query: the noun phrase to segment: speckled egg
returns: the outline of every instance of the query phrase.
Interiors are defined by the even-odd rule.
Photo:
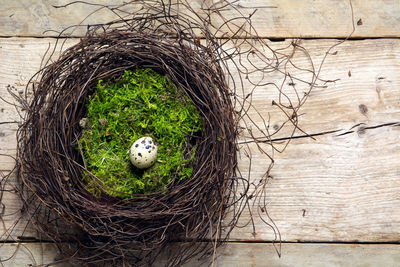
[[[157,156],[157,146],[154,141],[151,137],[143,137],[135,141],[130,150],[130,159],[133,165],[138,168],[142,169],[147,168],[151,166],[155,163]]]

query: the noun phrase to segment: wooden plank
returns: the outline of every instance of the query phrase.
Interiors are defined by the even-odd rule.
[[[57,247],[52,243],[4,243],[0,245],[0,259],[2,266],[8,267],[15,266],[44,266],[47,264],[55,262],[60,257]],[[63,263],[56,266],[69,267],[75,266],[69,263],[68,263]]]
[[[399,253],[400,249],[399,245],[370,245],[342,244],[282,244],[282,258],[278,257],[271,244],[243,244],[233,243],[221,248],[218,253],[220,257],[216,260],[216,266],[230,266],[234,267],[245,266],[272,266],[277,267],[292,266],[332,267],[337,266],[397,266],[400,261]]]
[[[333,50],[335,55],[329,56],[325,63],[321,77],[327,79],[338,80],[334,83],[326,83],[327,87],[315,88],[301,110],[300,127],[310,134],[316,134],[334,130],[340,130],[334,134],[315,136],[316,140],[306,138],[294,139],[283,154],[275,153],[275,165],[271,172],[272,178],[265,192],[268,211],[282,235],[282,240],[291,241],[341,241],[398,242],[398,232],[400,228],[399,196],[400,184],[399,178],[400,168],[398,161],[400,157],[400,106],[399,41],[395,40],[378,41],[366,40],[346,42]],[[276,106],[269,104],[271,100],[277,98],[277,92],[267,87],[257,89],[252,96],[253,104],[265,119],[269,113],[271,128],[282,125],[284,119]],[[274,240],[274,232],[260,220],[256,219],[256,235],[251,225],[233,230],[231,238],[235,240]],[[260,153],[255,146],[251,144],[250,149],[242,146],[241,151],[247,150],[253,155],[251,172],[252,180],[256,182],[262,178],[269,163],[268,158]],[[334,41],[302,41],[318,65],[324,53]],[[255,111],[250,110],[249,116],[259,125],[262,121]],[[307,67],[307,60],[300,55],[295,61],[299,66]],[[285,91],[291,99],[295,99],[294,91],[287,84]],[[242,159],[239,167],[247,174],[248,161]],[[294,127],[286,127],[278,137],[285,137]],[[249,214],[246,210],[242,224],[249,222]],[[255,61],[255,66],[262,67],[262,63]],[[302,88],[298,87],[298,91],[302,96]],[[304,135],[297,130],[295,135]],[[274,83],[279,80],[271,78]],[[262,217],[269,221],[266,215]]]
[[[280,232],[282,240],[309,242],[319,241],[374,242],[399,242],[398,232],[400,228],[399,196],[400,188],[400,168],[398,162],[400,145],[400,127],[383,127],[377,129],[369,130],[361,134],[356,132],[345,136],[339,136],[329,135],[318,137],[316,141],[309,139],[299,139],[292,142],[284,153],[275,155],[275,165],[271,172],[272,177],[265,192],[268,214],[273,220]],[[231,235],[231,240],[275,240],[274,232],[255,215],[255,235],[251,225],[234,229]],[[256,147],[252,146],[253,155],[251,173],[253,182],[261,179],[264,174],[266,158],[258,153]],[[242,226],[249,222],[249,212],[245,211],[242,217]],[[241,169],[248,168],[246,162],[240,161]],[[271,222],[264,213],[264,220]]]
[[[275,153],[275,165],[271,173],[274,178],[270,180],[266,193],[269,213],[277,225],[284,241],[321,241],[398,242],[398,232],[400,228],[400,197],[400,188],[398,159],[400,158],[400,128],[397,124],[400,120],[400,90],[400,75],[398,71],[400,63],[400,40],[390,39],[349,41],[336,48],[333,55],[328,58],[321,75],[326,79],[340,79],[333,83],[327,83],[327,87],[315,88],[302,110],[301,127],[311,134],[316,134],[332,130],[342,130],[335,134],[317,136],[315,141],[309,138],[295,139],[283,154]],[[0,40],[0,56],[5,62],[0,67],[0,96],[6,96],[5,85],[19,83],[22,87],[26,82],[21,75],[28,77],[33,74],[40,62],[41,54],[54,39],[10,38]],[[285,119],[271,102],[278,96],[275,88],[263,87],[254,92],[253,104],[265,119],[270,115],[270,124],[272,128],[283,123]],[[268,158],[259,153],[254,144],[250,144],[248,148],[242,145],[240,167],[244,174],[249,165],[244,155],[244,150],[250,149],[253,156],[251,173],[253,181],[260,179],[265,172],[269,163]],[[251,226],[236,229],[232,234],[232,240],[274,240],[273,231],[257,218],[255,235]],[[329,48],[336,40],[308,40],[301,43],[311,52],[317,66]],[[13,142],[0,136],[0,147],[7,146],[12,150]],[[278,83],[283,79],[279,74],[273,73],[265,79]],[[296,61],[299,66],[308,66],[309,61],[300,54]],[[274,48],[287,46],[290,42],[268,42]],[[249,114],[258,123],[262,123],[262,118],[252,109]],[[293,127],[287,126],[279,137],[287,137]],[[16,114],[10,109],[7,119],[14,119]],[[243,224],[248,221],[250,215],[245,213],[242,219]],[[345,134],[354,126],[360,124],[352,133]],[[287,85],[288,95],[295,96]],[[29,64],[25,63],[29,54]],[[4,118],[0,112],[0,122]],[[298,84],[298,91],[303,89]]]
[[[266,243],[253,244],[251,243],[228,243],[218,249],[216,261],[214,266],[220,267],[259,266],[272,266],[276,267],[291,266],[328,267],[351,266],[359,267],[372,266],[397,266],[400,261],[400,245],[380,245],[338,244],[282,244],[282,257],[279,258],[272,244]],[[39,266],[51,263],[59,257],[57,249],[55,245],[51,243],[25,243],[19,244],[7,243],[0,246],[1,261],[11,257],[8,261],[3,262],[3,266],[7,267],[16,266]],[[211,260],[201,261],[194,259],[183,266],[187,267],[192,266],[209,266]],[[75,265],[68,263],[63,263],[56,265],[62,267],[71,267]],[[162,259],[157,264],[163,264]]]
[[[339,1],[309,0],[305,1],[287,0],[272,0],[268,1],[262,0],[242,0],[235,2],[235,6],[243,15],[247,16],[253,14],[251,18],[254,29],[260,36],[268,38],[289,38],[293,37],[306,38],[346,38],[353,31],[352,14],[350,1],[344,0]],[[354,19],[356,30],[352,36],[355,37],[397,37],[400,33],[400,6],[398,1],[353,0],[352,2]],[[227,19],[237,17],[237,12],[231,7],[220,13]]]
[[[2,64],[0,66],[0,97],[10,103],[18,104],[12,96],[8,93],[7,88],[12,87],[12,92],[16,94],[22,93],[29,79],[39,70],[43,56],[55,43],[55,39],[33,39],[3,38],[0,42],[0,56]],[[16,152],[15,136],[18,123],[4,124],[6,122],[12,122],[19,121],[19,116],[15,107],[1,100],[0,101],[0,170],[11,170],[14,165],[14,160],[10,157],[4,156],[4,154],[14,156]],[[63,48],[64,50],[78,41],[74,39],[72,40],[63,40],[59,42],[65,41]],[[60,51],[56,50],[54,56],[59,55]]]
[[[306,104],[301,108],[300,113],[301,128],[305,129],[310,134],[314,134],[332,130],[340,130],[342,134],[361,122],[360,128],[400,121],[399,96],[400,76],[398,70],[400,66],[399,56],[400,52],[398,48],[400,41],[395,39],[379,40],[349,41],[334,48],[324,62],[320,78],[327,80],[336,81],[326,83],[322,81],[310,93]],[[296,94],[302,96],[309,89],[308,85],[296,80],[290,80],[287,76],[284,83],[285,74],[274,72],[266,76],[259,73],[251,77],[252,81],[270,82],[279,85],[283,83],[282,91],[278,91],[273,85],[264,86],[255,90],[252,96],[252,102],[255,108],[250,108],[249,115],[257,124],[261,124],[262,118],[270,115],[270,128],[280,128],[287,118],[278,107],[271,104],[272,100],[278,103],[279,95],[283,92],[296,106]],[[297,51],[292,61],[297,67],[310,69],[310,58],[313,59],[314,68],[316,72],[323,58],[324,54],[336,41],[323,40],[303,41],[298,44],[308,49],[309,57]],[[299,71],[292,67],[287,70],[292,76],[310,82],[312,74]],[[280,131],[276,137],[287,137],[292,132],[292,127],[288,127]],[[256,58],[251,63],[258,67],[262,67],[266,64]],[[274,43],[273,48],[290,44],[290,40],[278,44]],[[248,82],[245,86],[249,93],[253,88]],[[253,126],[254,135],[260,135]],[[297,130],[298,135],[304,134]],[[261,115],[257,116],[257,110]],[[288,101],[283,100],[287,105]]]
[[[239,0],[234,2],[233,6],[224,8],[221,14],[228,19],[237,17],[241,14],[246,17],[256,11],[252,17],[254,28],[261,37],[274,38],[306,37],[313,38],[346,38],[352,30],[352,18],[349,0],[334,1],[316,0],[299,1],[293,0]],[[54,5],[64,5],[71,2],[70,0],[50,0],[28,1],[24,0],[10,1],[2,0],[0,12],[0,36],[55,36],[66,27],[81,23],[85,17],[100,7],[96,6],[88,6],[79,3],[69,7],[56,9]],[[397,0],[352,0],[354,11],[354,17],[357,28],[353,37],[400,37],[400,6]],[[103,8],[99,13],[86,19],[83,24],[103,23],[118,18],[114,13]],[[189,2],[197,13],[202,13],[200,3],[204,2],[203,7],[218,6],[218,0],[190,0]],[[73,32],[73,36],[82,36],[86,28],[84,27]],[[223,21],[216,14],[213,18],[217,26],[221,25]],[[111,3],[107,0],[100,0],[95,3],[102,4]],[[113,5],[119,5],[123,0],[113,1]],[[131,10],[136,8],[133,4],[125,9]],[[234,23],[241,24],[244,20],[238,20]]]
[[[400,64],[398,60],[399,50],[399,41],[395,39],[379,40],[349,41],[336,48],[333,55],[326,59],[321,78],[338,81],[325,85],[329,87],[314,88],[306,105],[301,110],[301,125],[311,134],[331,130],[347,130],[359,123],[365,123],[364,127],[373,126],[385,123],[398,121],[398,88],[400,84],[398,70]],[[23,89],[29,79],[39,68],[42,56],[50,46],[54,44],[54,39],[9,38],[0,40],[0,55],[3,63],[0,67],[0,95],[8,101],[13,102],[12,97],[6,91],[7,85],[13,85],[15,93]],[[255,109],[251,108],[249,113],[256,123],[261,124],[261,118],[256,111],[260,112],[261,116],[266,117],[270,114],[270,128],[279,128],[287,119],[278,107],[270,105],[273,99],[278,103],[279,91],[271,85],[256,89],[252,98]],[[308,49],[315,66],[319,65],[324,54],[331,45],[337,41],[320,41],[302,41],[301,45],[305,45]],[[5,144],[0,149],[10,149],[14,147],[9,141],[17,124],[0,125],[0,136]],[[0,101],[0,121],[14,121],[18,118],[14,107]],[[267,76],[253,75],[251,80],[258,81],[281,83],[285,77],[281,73],[273,72]],[[300,53],[297,57],[292,60],[296,65],[303,67],[310,65],[309,58]],[[292,99],[296,98],[294,87],[290,85],[291,81],[287,79],[284,85],[284,93]],[[293,127],[285,127],[274,138],[290,136]],[[292,41],[288,40],[284,42],[267,42],[274,48],[285,47]],[[296,81],[296,90],[300,95],[309,88]],[[294,76],[308,80],[310,75],[297,74],[295,70],[287,70]],[[76,43],[78,39],[68,39],[63,47],[66,48]],[[263,66],[263,62],[256,58],[251,62],[257,66]],[[249,91],[253,88],[248,83],[244,85]],[[255,135],[259,134],[253,129]]]

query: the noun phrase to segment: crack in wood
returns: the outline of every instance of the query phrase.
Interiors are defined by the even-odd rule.
[[[359,134],[364,134],[366,130],[375,129],[383,127],[394,126],[392,127],[400,126],[400,122],[391,122],[389,123],[385,123],[372,126],[362,126],[366,124],[364,123],[360,123],[353,126],[347,131],[343,133],[336,135],[338,136],[342,136],[350,134],[356,132]],[[357,130],[353,130],[351,129],[357,128],[358,126],[358,129]]]
[[[327,135],[343,131],[343,129],[336,129],[338,130],[333,130],[316,133],[295,136],[276,138],[271,139],[259,138],[254,138],[253,140],[249,140],[239,141],[238,144],[259,143],[267,143],[297,139],[306,138],[314,138],[312,137]],[[354,125],[348,130],[335,136],[342,136],[357,132],[357,133],[362,134],[364,134],[366,130],[375,129],[383,127],[390,127],[388,126],[398,127],[400,126],[400,122],[391,122],[389,123],[385,123],[372,126],[365,126],[364,127],[365,123],[359,123]],[[358,130],[354,130],[352,129],[357,129]]]

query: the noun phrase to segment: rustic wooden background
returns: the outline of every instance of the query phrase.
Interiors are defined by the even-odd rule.
[[[218,250],[217,266],[400,266],[400,26],[400,0],[352,0],[356,29],[351,39],[336,47],[333,55],[329,56],[323,68],[321,77],[337,80],[325,87],[314,89],[302,111],[300,127],[310,134],[320,134],[315,140],[308,138],[298,138],[293,140],[284,152],[275,154],[275,163],[268,189],[268,211],[282,234],[282,258],[278,257],[271,242],[274,238],[273,232],[260,221],[256,221],[256,236],[250,226],[238,229],[232,233],[230,242]],[[39,68],[41,59],[48,47],[54,45],[57,32],[69,25],[80,23],[83,17],[93,9],[78,4],[74,8],[56,9],[51,6],[71,2],[66,0],[0,0],[0,96],[11,101],[5,87],[12,85],[18,90],[24,88],[28,80]],[[301,44],[309,50],[316,65],[320,62],[330,46],[349,35],[352,30],[352,18],[349,0],[240,0],[235,3],[244,13],[251,13],[257,8],[253,21],[260,36],[270,39],[269,43],[276,48],[283,47],[291,42],[293,38],[302,38]],[[51,262],[58,256],[56,248],[50,243],[36,242],[36,232],[30,227],[25,229],[25,220],[17,221],[20,204],[12,193],[5,193],[0,208],[0,240],[5,241],[0,247],[0,260],[9,259],[4,266],[37,266]],[[16,126],[2,123],[19,119],[14,109],[0,101],[0,154],[15,154],[16,143],[15,136]],[[284,119],[271,104],[271,92],[266,89],[257,91],[254,96],[253,103],[263,116],[271,116],[271,125],[281,125]],[[252,176],[256,178],[262,176],[268,163],[264,157],[254,152]],[[0,156],[0,174],[6,174],[12,169],[14,162],[8,157]],[[88,23],[109,21],[112,14],[106,13],[89,19]],[[66,47],[76,43],[83,32],[76,31],[73,36],[66,40]],[[195,7],[202,0],[191,0]],[[114,1],[101,0],[94,2],[109,3]],[[197,262],[193,261],[187,266],[197,266]],[[9,227],[14,225],[14,231],[10,234]],[[241,163],[245,169],[246,163],[244,159]],[[329,134],[322,134],[331,131],[337,132]]]

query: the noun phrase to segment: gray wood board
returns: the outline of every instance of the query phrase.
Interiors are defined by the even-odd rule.
[[[351,9],[349,0],[332,1],[316,0],[299,1],[293,0],[241,0],[233,2],[233,6],[224,8],[221,13],[227,20],[240,16],[248,16],[256,11],[252,17],[252,25],[261,37],[274,38],[306,37],[311,38],[343,38],[348,36],[352,30],[353,23]],[[64,8],[53,8],[72,2],[68,0],[18,0],[12,1],[0,0],[0,36],[26,36],[30,37],[57,36],[59,32],[72,25],[104,23],[118,18],[114,13],[106,9],[101,9],[98,13],[91,15],[100,6],[90,5],[84,5],[80,3]],[[377,0],[352,0],[356,30],[353,37],[400,37],[400,5],[398,1]],[[189,3],[198,14],[203,13],[200,6],[207,7],[218,4],[218,0],[190,0]],[[110,4],[114,7],[124,2],[120,0],[115,1],[99,0],[95,4]],[[82,36],[86,30],[85,26],[72,32],[67,30],[66,34],[71,34],[75,36]],[[216,25],[222,25],[224,21],[214,14],[212,18]],[[138,6],[132,4],[127,6],[124,10],[138,10]],[[235,21],[240,26],[243,19]]]

